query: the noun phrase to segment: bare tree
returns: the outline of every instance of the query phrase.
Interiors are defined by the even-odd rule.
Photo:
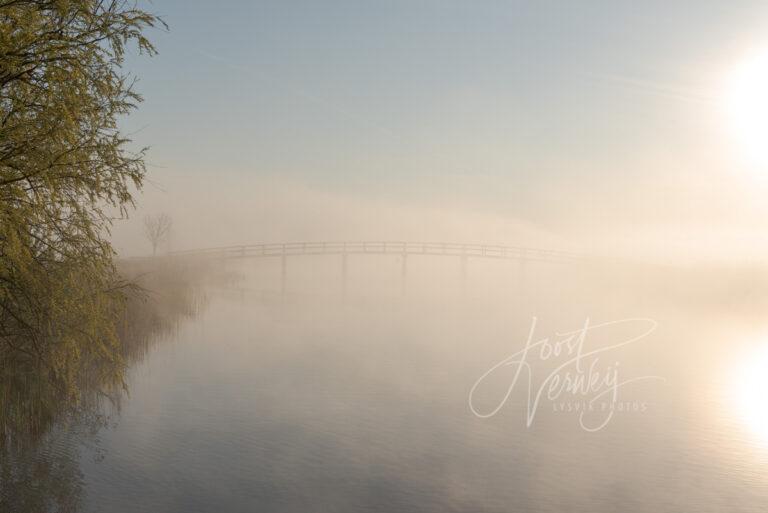
[[[172,218],[167,214],[163,213],[155,216],[146,216],[144,219],[144,229],[145,235],[151,244],[152,248],[153,256],[155,256],[158,247],[169,240],[172,228]]]

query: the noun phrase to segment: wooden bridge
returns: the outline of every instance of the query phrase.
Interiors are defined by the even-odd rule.
[[[408,257],[417,255],[455,257],[461,260],[462,280],[466,280],[467,262],[469,258],[515,260],[524,265],[527,262],[543,262],[563,264],[587,261],[588,257],[574,253],[553,250],[500,245],[393,241],[348,241],[344,242],[307,242],[267,243],[197,249],[170,252],[170,256],[203,259],[228,259],[281,258],[281,291],[285,293],[288,257],[320,255],[341,255],[343,289],[346,290],[347,272],[347,259],[349,255],[391,255],[401,257],[402,290],[405,290]]]

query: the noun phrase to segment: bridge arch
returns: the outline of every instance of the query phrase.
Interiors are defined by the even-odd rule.
[[[281,293],[285,294],[287,281],[288,257],[320,255],[341,255],[342,287],[346,291],[347,275],[347,259],[349,255],[393,255],[402,257],[401,272],[401,288],[405,291],[408,257],[414,255],[452,257],[461,259],[462,283],[466,281],[467,261],[471,258],[517,260],[523,264],[529,261],[557,263],[571,263],[586,260],[585,256],[574,253],[547,249],[487,244],[471,244],[436,242],[376,241],[314,241],[308,242],[266,243],[205,248],[170,252],[170,256],[186,258],[223,259],[280,258],[281,263]]]

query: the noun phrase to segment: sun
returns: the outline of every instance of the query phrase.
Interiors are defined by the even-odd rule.
[[[731,76],[728,84],[726,101],[728,114],[736,139],[743,148],[746,157],[751,164],[768,168],[768,49],[754,54],[738,65]]]
[[[768,402],[766,398],[768,394],[768,346],[762,346],[745,357],[733,378],[733,399],[737,408],[737,413],[743,422],[755,436],[764,443],[768,445]]]

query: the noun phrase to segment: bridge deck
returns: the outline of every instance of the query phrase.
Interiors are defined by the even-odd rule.
[[[543,249],[496,245],[391,241],[357,241],[353,242],[312,242],[268,243],[189,250],[172,252],[173,256],[205,257],[218,259],[276,257],[312,255],[365,254],[380,255],[426,255],[542,261],[555,262],[569,262],[586,259],[583,255],[567,252]]]

